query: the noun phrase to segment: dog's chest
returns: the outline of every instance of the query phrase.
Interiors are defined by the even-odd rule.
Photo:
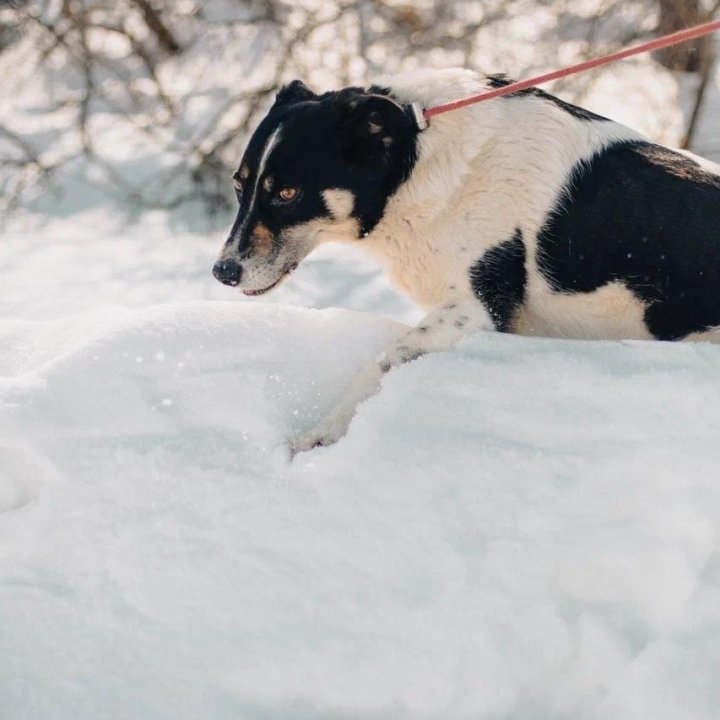
[[[368,239],[365,249],[384,267],[396,287],[422,307],[429,308],[440,304],[463,289],[468,280],[458,274],[458,260],[444,247],[423,234],[401,232]]]

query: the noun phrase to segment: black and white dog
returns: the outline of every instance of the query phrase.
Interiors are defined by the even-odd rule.
[[[214,269],[217,280],[257,296],[279,285],[317,245],[326,240],[355,242],[379,259],[399,289],[428,310],[426,318],[362,371],[341,404],[320,426],[293,444],[297,451],[332,442],[343,435],[358,403],[377,390],[382,375],[394,366],[429,352],[450,349],[463,335],[478,330],[572,338],[690,340],[720,340],[720,176],[716,165],[653,144],[632,130],[534,89],[438,116],[420,133],[403,106],[414,101],[429,107],[507,83],[502,76],[482,76],[468,70],[452,69],[400,77],[370,89],[352,88],[317,95],[298,80],[283,88],[251,139],[234,179],[240,208]]]

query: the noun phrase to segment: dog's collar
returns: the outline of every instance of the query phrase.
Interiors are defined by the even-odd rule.
[[[425,116],[422,106],[419,102],[414,102],[403,105],[403,110],[407,116],[411,119],[413,123],[420,132],[424,130],[428,127],[428,122]]]

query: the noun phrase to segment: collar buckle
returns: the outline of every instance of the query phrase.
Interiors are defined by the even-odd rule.
[[[424,114],[422,106],[419,102],[412,102],[404,106],[405,113],[408,115],[420,132],[426,129],[430,125]]]

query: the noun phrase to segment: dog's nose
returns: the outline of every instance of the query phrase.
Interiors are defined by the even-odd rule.
[[[242,268],[239,263],[231,259],[224,259],[215,263],[212,271],[215,278],[224,284],[231,286],[237,286],[240,282],[242,272]]]

